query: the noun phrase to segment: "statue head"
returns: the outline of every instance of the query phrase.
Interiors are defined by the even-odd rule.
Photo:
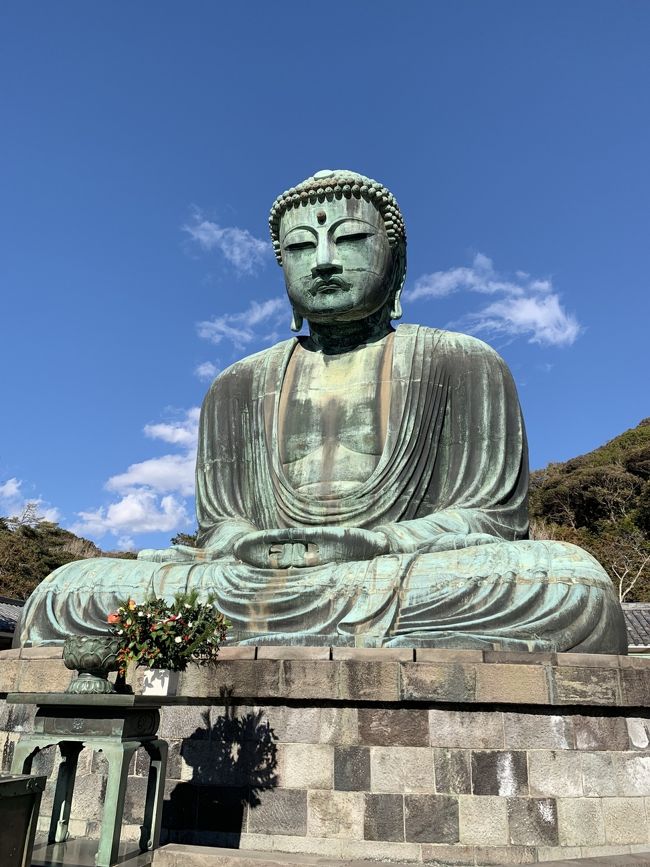
[[[383,185],[357,173],[346,170],[320,171],[278,197],[272,207],[269,221],[275,255],[284,272],[287,290],[294,312],[292,328],[299,331],[304,317],[313,322],[349,322],[377,315],[389,321],[402,315],[400,297],[406,273],[406,239],[403,219],[395,198]]]

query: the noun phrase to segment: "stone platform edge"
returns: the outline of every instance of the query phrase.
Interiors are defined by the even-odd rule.
[[[224,646],[216,664],[208,666],[191,665],[181,676],[176,698],[163,698],[163,703],[209,701],[216,703],[247,699],[270,702],[313,701],[325,702],[428,703],[616,707],[650,707],[650,658],[597,654],[543,652],[539,653],[418,648],[413,649],[270,646]],[[64,692],[74,675],[63,666],[61,647],[41,646],[0,651],[0,693]],[[142,691],[143,669],[131,670],[129,679],[136,695]]]

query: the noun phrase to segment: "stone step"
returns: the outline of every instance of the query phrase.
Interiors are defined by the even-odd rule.
[[[277,852],[267,852],[252,850],[243,850],[179,844],[168,844],[153,852],[153,867],[291,867],[347,867],[377,867],[377,861],[331,859],[318,856]],[[390,862],[392,867],[413,867],[413,862]]]

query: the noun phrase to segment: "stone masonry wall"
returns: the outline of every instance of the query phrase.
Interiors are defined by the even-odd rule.
[[[359,651],[313,648],[231,648],[214,670],[193,668],[181,680],[182,697],[163,707],[160,733],[171,745],[163,818],[163,840],[355,858],[475,865],[536,862],[567,857],[622,854],[650,849],[650,660],[570,654],[483,654],[473,651]],[[0,687],[33,691],[65,689],[70,677],[53,650],[42,649],[0,655]],[[104,779],[102,758],[83,751],[70,826],[75,835],[97,836]],[[137,840],[146,785],[147,759],[138,752],[132,765],[125,808],[125,836]],[[5,705],[0,718],[3,765],[7,769],[20,731],[29,730],[33,716],[27,706]],[[34,771],[51,774],[57,759],[52,749],[40,757]],[[43,806],[44,825],[52,796],[50,781]]]

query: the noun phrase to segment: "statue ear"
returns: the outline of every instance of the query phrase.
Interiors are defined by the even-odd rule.
[[[395,286],[390,314],[390,319],[392,320],[401,318],[403,314],[401,303],[401,295],[406,275],[406,267],[405,250],[401,249],[395,259],[393,282]]]
[[[293,332],[297,333],[302,329],[303,323],[303,318],[292,306],[292,318],[290,327]]]

